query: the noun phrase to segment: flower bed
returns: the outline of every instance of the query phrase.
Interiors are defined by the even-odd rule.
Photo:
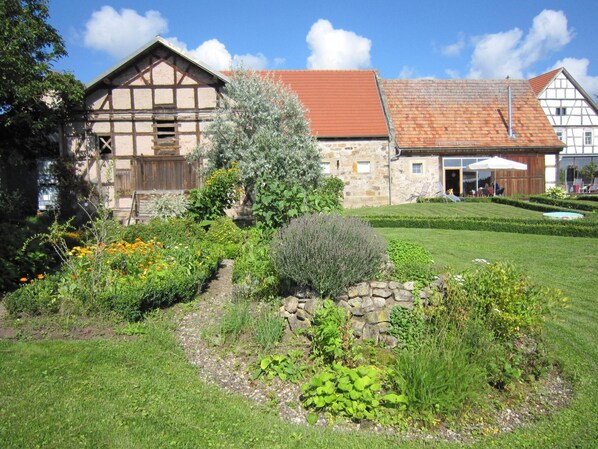
[[[221,247],[202,240],[192,240],[185,244],[165,245],[154,238],[147,241],[136,238],[134,242],[119,241],[108,245],[102,244],[73,247],[60,272],[56,275],[28,282],[18,290],[5,297],[6,309],[13,315],[55,312],[68,304],[91,310],[114,311],[127,320],[139,320],[145,311],[169,305],[177,301],[187,301],[193,299],[198,290],[215,271],[221,258]]]

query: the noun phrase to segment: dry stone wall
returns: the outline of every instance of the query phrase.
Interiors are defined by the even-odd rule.
[[[412,309],[417,301],[427,302],[432,292],[430,286],[417,292],[414,282],[401,283],[393,281],[370,281],[361,283],[351,287],[334,299],[335,303],[347,311],[350,325],[354,336],[358,339],[371,340],[391,346],[396,346],[398,340],[389,334],[391,310],[397,306]],[[310,327],[314,315],[323,300],[313,292],[303,290],[285,298],[280,310],[281,314],[287,319],[290,330],[295,333],[302,329]]]

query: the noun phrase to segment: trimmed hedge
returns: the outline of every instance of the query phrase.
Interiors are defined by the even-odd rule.
[[[493,197],[492,202],[500,204],[503,204],[535,211],[546,212],[564,211],[571,212],[579,212],[579,210],[572,209],[544,204],[525,201],[515,199],[506,197]]]
[[[533,219],[528,220],[514,219],[497,219],[485,217],[437,217],[383,216],[368,216],[362,218],[370,222],[373,227],[390,227],[443,229],[506,232],[529,234],[552,235],[598,238],[598,227],[593,223],[578,220],[570,221],[539,220]]]
[[[580,195],[574,198],[577,200],[586,201],[591,201],[598,202],[598,195]]]
[[[556,199],[541,195],[530,196],[530,202],[539,203],[560,207],[565,207],[571,209],[582,211],[587,211],[594,212],[598,211],[598,204],[594,204],[584,203],[580,201],[576,200],[566,199]]]
[[[416,200],[417,203],[451,203],[452,201],[448,199],[441,197],[431,197],[429,198],[421,197]],[[491,197],[459,197],[461,202],[476,203],[484,203],[493,201]]]

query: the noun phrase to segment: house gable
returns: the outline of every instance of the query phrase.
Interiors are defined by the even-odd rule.
[[[579,84],[565,68],[561,68],[528,80],[536,92],[539,103],[553,128],[559,137],[566,145],[563,155],[585,155],[598,153],[598,107],[592,98]]]

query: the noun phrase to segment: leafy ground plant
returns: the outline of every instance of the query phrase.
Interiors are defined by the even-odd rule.
[[[361,420],[366,419],[374,421],[391,421],[389,411],[395,411],[403,409],[408,402],[408,397],[392,393],[384,394],[380,380],[381,376],[380,370],[372,366],[362,366],[355,368],[349,368],[337,363],[334,363],[312,377],[310,381],[302,385],[302,403],[307,408],[325,412],[333,416],[340,416],[352,419]],[[317,416],[312,415],[307,419],[312,421],[317,420]]]
[[[271,380],[277,377],[284,381],[297,382],[302,379],[309,368],[306,364],[300,363],[304,353],[300,350],[291,350],[285,355],[272,355],[263,357],[259,361],[259,365],[253,373],[253,378],[256,379],[262,377]]]

